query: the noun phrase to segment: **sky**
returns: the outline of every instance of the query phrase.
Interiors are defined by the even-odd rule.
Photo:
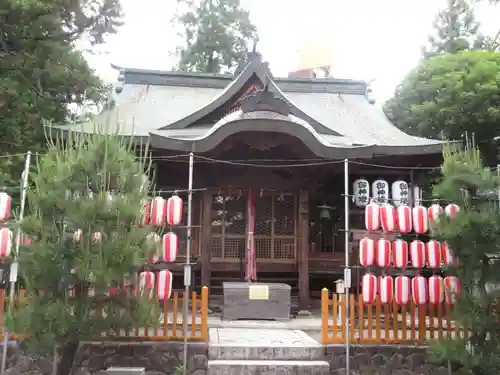
[[[350,78],[371,81],[375,97],[380,102],[390,98],[396,86],[419,61],[421,48],[432,29],[432,22],[437,12],[445,4],[445,0],[312,0],[303,1],[282,0],[241,0],[243,6],[250,11],[252,21],[257,27],[260,38],[258,49],[269,63],[274,76],[283,76],[299,67],[299,48],[306,42],[320,44],[329,50],[333,65],[332,73],[335,78]],[[117,34],[109,37],[106,44],[98,47],[95,54],[87,56],[90,65],[108,82],[116,81],[117,71],[111,68],[111,64],[129,68],[168,70],[177,62],[173,51],[181,42],[171,21],[176,9],[176,0],[121,0],[125,14],[124,23]],[[482,31],[486,34],[495,34],[500,26],[500,6],[494,7],[485,3],[477,8],[477,17],[482,23]]]

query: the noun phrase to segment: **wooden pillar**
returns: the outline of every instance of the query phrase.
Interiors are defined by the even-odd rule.
[[[299,310],[309,310],[309,266],[308,262],[309,248],[309,192],[306,190],[300,190],[299,196],[298,219],[298,270],[299,278],[298,282],[299,288]]]
[[[202,204],[202,217],[201,228],[202,232],[201,241],[201,282],[202,286],[210,287],[211,265],[211,256],[212,218],[212,196],[210,192],[206,191],[203,193]]]

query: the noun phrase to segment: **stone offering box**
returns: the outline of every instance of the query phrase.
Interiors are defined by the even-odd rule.
[[[291,286],[281,283],[259,283],[237,282],[223,282],[223,298],[224,296],[222,320],[250,319],[273,320],[285,321],[290,319],[291,295]]]

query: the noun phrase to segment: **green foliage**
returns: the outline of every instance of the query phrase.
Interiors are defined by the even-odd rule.
[[[178,0],[181,9],[174,19],[182,28],[185,41],[184,46],[179,49],[180,55],[180,60],[178,68],[182,71],[210,73],[228,73],[233,72],[239,63],[244,60],[248,51],[248,43],[257,38],[256,27],[250,22],[249,12],[242,8],[239,0]]]
[[[434,34],[428,38],[429,46],[423,49],[423,55],[427,58],[444,53],[455,53],[466,50],[481,49],[485,46],[486,38],[478,32],[480,25],[475,19],[474,13],[469,1],[463,0],[447,0],[447,4],[446,8],[439,12],[435,19],[433,24]]]
[[[498,78],[500,67],[500,53],[480,51],[464,51],[456,54],[445,54],[423,61],[409,73],[398,87],[393,98],[386,103],[385,110],[389,118],[401,129],[410,134],[424,137],[437,138],[443,137],[453,140],[463,140],[466,133],[473,134],[481,151],[487,162],[496,163],[497,146],[492,140],[500,134],[500,84]]]
[[[150,323],[154,316],[151,306],[138,298],[133,297],[129,289],[120,286],[118,294],[108,295],[111,285],[120,285],[123,280],[131,280],[139,266],[145,264],[150,246],[147,242],[146,234],[151,228],[140,228],[136,225],[140,220],[143,204],[147,197],[149,186],[145,186],[145,172],[149,173],[148,157],[138,159],[135,155],[133,145],[114,135],[80,135],[67,141],[51,143],[46,154],[40,158],[35,171],[31,177],[33,184],[28,196],[29,208],[23,223],[23,231],[34,239],[34,244],[21,247],[19,255],[19,269],[29,298],[9,317],[8,326],[12,331],[29,336],[26,343],[30,349],[48,351],[55,345],[59,347],[75,347],[82,340],[89,340],[105,332],[111,335],[133,326]],[[75,241],[74,234],[80,228],[83,233],[83,241]],[[101,233],[102,239],[98,242],[91,236],[95,233]],[[68,293],[74,286],[76,296],[70,297]],[[103,307],[104,314],[98,314],[97,309]],[[44,289],[43,296],[37,292]],[[111,200],[107,192],[112,192]]]
[[[121,11],[117,0],[2,0],[0,7],[0,154],[25,152],[29,150],[33,152],[41,151],[45,146],[45,138],[43,128],[43,119],[62,124],[67,118],[69,104],[82,104],[85,100],[100,101],[102,94],[102,83],[90,68],[80,52],[74,47],[77,40],[84,40],[92,44],[103,43],[105,35],[115,32],[120,23]],[[23,165],[13,162],[9,169],[2,165],[1,171],[11,174],[14,180],[18,181]]]
[[[483,165],[478,150],[470,146],[461,151],[449,145],[445,150],[442,171],[442,180],[434,188],[435,195],[461,205],[461,212],[453,219],[442,218],[437,228],[436,238],[441,241],[446,241],[459,260],[459,264],[450,268],[449,272],[458,276],[462,286],[462,292],[457,301],[452,318],[458,325],[467,329],[469,334],[468,342],[458,338],[441,342],[432,349],[439,356],[459,364],[476,375],[497,375],[500,370],[500,317],[495,309],[500,295],[500,258],[500,217],[499,202],[491,199],[497,196],[497,192],[500,187],[500,177],[493,171]]]

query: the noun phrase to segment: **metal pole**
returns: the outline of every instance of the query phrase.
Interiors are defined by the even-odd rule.
[[[15,258],[19,257],[21,230],[20,225],[24,217],[25,204],[27,193],[27,189],[29,174],[29,169],[31,161],[31,152],[28,150],[26,157],[24,170],[21,177],[22,181],[20,209],[19,216],[19,227],[17,228],[15,250]],[[18,270],[18,262],[16,258],[16,261],[12,263],[9,278],[10,283],[9,296],[9,302],[8,309],[12,308],[15,292],[15,284],[17,280]],[[4,328],[4,336],[2,352],[2,358],[0,371],[0,375],[5,374],[8,340],[8,330]]]
[[[187,374],[187,326],[188,312],[187,314],[189,295],[189,290],[191,283],[191,267],[190,262],[191,240],[192,218],[192,204],[193,182],[193,175],[194,155],[192,151],[189,155],[189,166],[188,189],[188,197],[187,220],[187,232],[186,255],[186,263],[184,269],[184,273],[185,295],[183,299],[184,302],[183,307],[183,329],[184,341],[183,364],[184,373]]]
[[[345,258],[344,281],[345,288],[346,308],[345,318],[346,324],[346,329],[345,334],[346,340],[345,344],[346,358],[346,374],[350,375],[350,334],[349,307],[349,290],[351,286],[351,270],[349,267],[349,238],[350,234],[349,227],[349,172],[348,159],[344,159],[344,197],[345,221],[345,229],[344,233],[345,237]]]

